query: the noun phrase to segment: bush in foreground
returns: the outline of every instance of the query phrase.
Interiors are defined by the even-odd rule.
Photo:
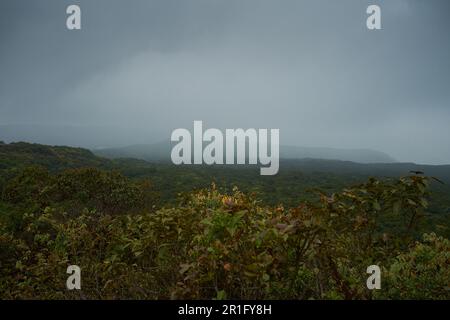
[[[391,181],[370,180],[365,184],[349,188],[332,195],[320,194],[318,204],[306,204],[290,209],[263,206],[258,200],[235,189],[231,194],[222,194],[214,185],[210,188],[186,195],[177,206],[155,210],[125,210],[128,197],[119,197],[114,193],[106,194],[105,203],[117,205],[123,212],[110,207],[83,208],[78,205],[76,214],[58,203],[68,199],[50,197],[46,206],[35,206],[32,202],[43,199],[38,196],[27,205],[33,209],[23,214],[15,229],[10,229],[8,219],[3,219],[0,234],[0,298],[5,299],[174,299],[365,299],[382,298],[405,299],[414,298],[449,299],[449,240],[429,234],[419,243],[415,237],[420,230],[420,220],[427,206],[427,178],[414,176]],[[366,267],[374,263],[382,268],[382,290],[372,292],[366,288]],[[65,287],[67,266],[73,264],[82,268],[82,290],[68,291]],[[72,188],[65,198],[76,193],[78,183],[84,186],[92,174],[76,175],[80,181],[63,184]],[[128,194],[127,181],[116,177]],[[56,177],[49,177],[49,185],[54,186]],[[73,171],[63,177],[70,180]],[[27,194],[35,194],[31,186]],[[66,189],[59,187],[58,195]]]

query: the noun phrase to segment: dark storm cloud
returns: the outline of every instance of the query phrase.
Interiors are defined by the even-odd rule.
[[[193,120],[203,120],[208,127],[230,128],[243,127],[280,128],[282,142],[296,145],[378,149],[389,153],[399,160],[434,163],[450,163],[450,36],[450,2],[443,0],[420,1],[416,0],[374,1],[229,0],[89,1],[29,1],[5,0],[0,5],[0,124],[19,123],[98,126],[117,128],[128,133],[130,143],[166,139],[174,128],[191,126]],[[82,31],[65,30],[65,7],[73,3],[80,4],[82,11]],[[382,31],[367,31],[365,10],[369,4],[379,4],[382,9]]]

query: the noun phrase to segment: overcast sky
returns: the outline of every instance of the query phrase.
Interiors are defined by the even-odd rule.
[[[173,129],[183,127],[191,129],[194,120],[203,120],[206,127],[227,128],[279,128],[282,144],[344,148],[369,148],[386,152],[398,160],[437,164],[450,163],[450,0],[369,0],[307,0],[186,0],[124,1],[0,0],[0,125],[12,126],[8,139],[23,139],[24,131],[33,141],[33,126],[58,126],[63,142],[94,147],[83,140],[77,140],[77,133],[62,128],[85,128],[84,132],[98,132],[94,128],[103,128],[102,134],[113,137],[116,144],[152,142],[169,138]],[[66,30],[66,6],[79,3],[82,11],[82,31]],[[366,28],[366,9],[369,4],[379,4],[382,10],[382,30],[370,31]],[[102,141],[94,133],[89,141]]]

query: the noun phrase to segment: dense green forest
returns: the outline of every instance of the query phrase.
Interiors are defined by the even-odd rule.
[[[0,144],[0,299],[153,299],[186,298],[225,299],[450,299],[450,189],[447,183],[448,171],[433,177],[409,172],[407,164],[403,169],[405,175],[397,176],[387,169],[375,175],[361,169],[358,164],[320,161],[282,161],[279,174],[272,177],[261,177],[258,169],[250,166],[174,166],[165,162],[151,163],[142,160],[101,158],[84,149],[22,143]],[[69,291],[65,288],[67,265],[79,265],[82,270],[82,290]],[[382,289],[371,291],[366,288],[366,267],[374,263],[382,269]]]

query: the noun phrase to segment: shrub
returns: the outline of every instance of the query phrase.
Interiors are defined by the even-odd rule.
[[[449,269],[449,241],[427,234],[421,243],[415,238],[419,230],[420,220],[427,206],[427,177],[410,177],[392,181],[372,180],[331,195],[320,193],[319,204],[305,204],[289,209],[262,205],[259,200],[236,189],[225,195],[214,186],[188,194],[176,205],[156,210],[134,209],[144,193],[138,185],[115,173],[84,169],[68,171],[57,175],[49,175],[38,170],[15,178],[10,184],[6,198],[13,206],[23,193],[27,195],[26,203],[34,208],[25,212],[17,230],[11,231],[7,219],[0,220],[0,297],[4,299],[130,299],[157,299],[178,298],[201,299],[326,299],[420,298],[448,299]],[[66,269],[72,263],[82,268],[82,291],[65,290]],[[366,289],[366,267],[377,263],[382,269],[382,290],[374,292]],[[72,212],[68,212],[66,203],[75,204]],[[27,188],[25,181],[32,182]]]

